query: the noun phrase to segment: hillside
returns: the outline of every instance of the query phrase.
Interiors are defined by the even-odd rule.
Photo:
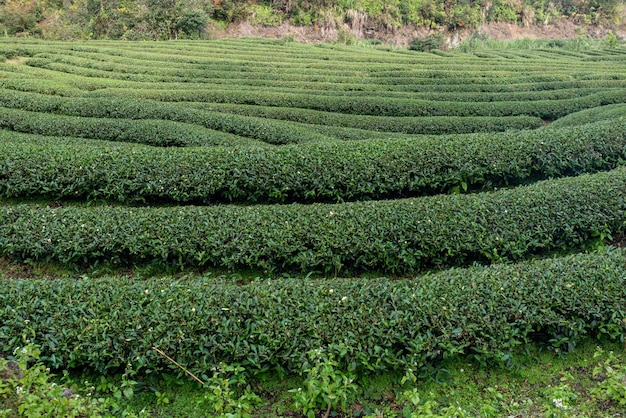
[[[580,47],[581,39],[521,41],[423,52],[380,45],[293,42],[290,38],[151,41],[0,39],[0,302],[0,373],[11,359],[21,367],[23,378],[0,374],[0,416],[322,418],[563,416],[572,417],[624,416],[626,364],[622,350],[626,329],[626,51],[613,34],[592,48]],[[585,363],[572,360],[555,370],[556,356],[584,346]],[[539,353],[546,371],[541,383],[529,373]],[[482,378],[492,366],[505,370],[496,381]],[[450,384],[425,390],[424,382]],[[62,388],[79,392],[68,401]]]
[[[1,0],[0,5],[0,35],[21,37],[36,37],[55,40],[84,39],[156,40],[179,39],[200,39],[249,36],[289,37],[302,42],[331,42],[352,43],[362,39],[402,46],[408,45],[412,39],[426,37],[435,33],[443,35],[446,45],[455,45],[473,33],[498,40],[517,38],[571,38],[583,36],[602,38],[612,32],[619,37],[626,36],[624,0],[567,0],[548,2],[533,0],[500,0],[488,2],[476,2],[465,0],[449,0],[442,2],[427,0],[398,0],[391,2],[367,0],[310,1],[300,0],[286,1],[214,0],[210,2],[199,0],[83,0],[77,1],[41,0]]]

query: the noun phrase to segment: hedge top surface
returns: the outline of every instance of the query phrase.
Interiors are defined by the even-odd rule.
[[[80,279],[66,278],[51,280],[4,280],[0,293],[0,355],[21,343],[23,334],[42,347],[42,359],[51,367],[89,367],[105,373],[126,367],[143,371],[171,370],[174,366],[155,353],[151,347],[158,347],[200,375],[220,362],[241,363],[253,371],[267,367],[294,373],[299,372],[308,351],[322,349],[337,354],[342,367],[366,373],[421,367],[461,353],[482,361],[491,360],[507,363],[518,347],[535,342],[546,344],[566,338],[572,346],[588,335],[623,340],[626,332],[626,256],[623,249],[551,259],[451,270],[403,280],[381,278],[304,280],[295,278],[259,279],[242,286],[223,278],[191,277],[182,279],[113,277]]]

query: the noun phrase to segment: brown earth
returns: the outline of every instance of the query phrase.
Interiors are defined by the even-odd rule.
[[[425,37],[438,31],[410,26],[404,26],[400,28],[369,24],[366,16],[361,16],[356,11],[350,23],[336,22],[320,26],[295,26],[288,22],[275,27],[253,25],[246,21],[229,25],[226,29],[215,27],[210,28],[211,37],[217,38],[261,37],[282,39],[289,38],[302,43],[311,43],[332,42],[343,39],[362,40],[368,40],[377,39],[389,45],[401,47],[407,46],[414,37]],[[448,46],[456,46],[474,32],[481,33],[494,40],[529,39],[570,39],[582,36],[588,36],[594,38],[602,38],[613,30],[620,39],[626,39],[626,27],[622,26],[603,27],[577,24],[573,21],[564,19],[553,24],[545,25],[522,26],[511,23],[487,23],[475,29],[463,29],[452,32],[441,32],[446,38]]]
[[[25,60],[25,58],[23,57],[20,57],[12,59],[8,59],[4,62],[7,64],[16,65],[22,65]]]

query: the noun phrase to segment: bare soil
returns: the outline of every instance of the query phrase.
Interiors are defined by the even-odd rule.
[[[407,46],[414,37],[424,37],[434,33],[442,33],[446,38],[448,45],[455,46],[475,31],[496,40],[529,39],[572,39],[583,35],[595,38],[605,37],[612,29],[620,39],[626,38],[626,28],[614,26],[608,27],[581,25],[569,20],[562,20],[553,24],[524,26],[511,23],[486,23],[475,29],[461,29],[453,32],[433,30],[427,28],[411,26],[395,27],[388,27],[378,24],[372,24],[363,16],[354,16],[350,23],[340,22],[333,22],[320,26],[296,26],[287,22],[275,27],[264,26],[260,25],[256,26],[245,21],[229,25],[226,29],[215,27],[210,29],[211,37],[220,38],[260,37],[281,39],[291,37],[296,41],[303,43],[311,43],[334,42],[342,36],[348,36],[355,40],[368,40],[377,39],[389,45],[401,47]]]
[[[26,58],[24,57],[18,57],[16,58],[8,59],[4,62],[7,64],[16,65],[22,65]]]

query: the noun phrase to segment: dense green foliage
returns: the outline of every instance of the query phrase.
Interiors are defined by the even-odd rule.
[[[239,363],[253,369],[268,367],[297,371],[309,350],[322,348],[336,354],[344,367],[364,371],[381,371],[411,366],[419,368],[428,362],[462,353],[484,360],[510,361],[515,348],[535,340],[567,349],[585,335],[623,339],[626,326],[626,258],[624,252],[615,251],[507,265],[455,270],[404,280],[372,279],[301,280],[297,279],[259,280],[243,286],[212,278],[135,280],[123,278],[37,280],[18,280],[5,282],[0,297],[0,353],[18,344],[23,334],[42,347],[42,359],[52,367],[91,367],[104,371],[122,368],[157,370],[173,367],[150,348],[157,346],[200,374],[222,361]]]
[[[623,232],[626,226],[626,168],[620,168],[610,172],[535,183],[529,186],[495,192],[452,196],[435,196],[402,200],[303,205],[130,208],[108,206],[49,208],[26,205],[0,207],[0,255],[20,260],[43,260],[82,265],[106,261],[115,263],[158,262],[183,266],[212,266],[224,268],[257,268],[276,272],[288,270],[336,272],[342,269],[353,272],[368,271],[411,273],[429,266],[461,265],[480,260],[520,259],[555,250],[578,249],[606,236]]]
[[[552,120],[580,110],[616,103],[624,103],[626,99],[623,90],[606,92],[579,98],[550,101],[511,102],[503,101],[486,103],[478,102],[461,102],[427,101],[395,98],[391,99],[363,97],[343,97],[303,95],[297,95],[281,93],[262,93],[252,94],[248,91],[140,91],[136,90],[131,92],[125,91],[116,92],[110,89],[100,93],[105,96],[118,95],[166,101],[203,101],[208,102],[246,104],[261,106],[284,106],[359,115],[404,116],[505,116],[528,115]]]
[[[162,371],[171,367],[151,349],[156,346],[201,375],[221,362],[238,363],[251,370],[298,371],[312,349],[324,348],[332,365],[324,378],[337,383],[353,372],[377,372],[424,366],[457,353],[508,364],[517,347],[532,342],[568,349],[585,336],[624,340],[626,258],[623,250],[606,250],[607,244],[620,244],[626,232],[626,48],[569,51],[558,46],[532,49],[482,49],[434,53],[253,39],[212,41],[63,43],[12,39],[0,43],[0,124],[0,261],[8,273],[51,265],[79,273],[75,277],[48,281],[8,279],[0,291],[0,357],[25,338],[42,347],[42,360],[52,367],[93,368],[106,372]],[[83,272],[136,268],[140,271],[195,271],[185,279],[91,278]],[[211,273],[243,270],[273,277],[242,283]],[[404,279],[320,279],[316,276],[400,274]],[[203,18],[193,11],[176,30],[192,30]],[[301,398],[299,405],[307,414],[328,401]],[[151,15],[171,36],[173,14]],[[411,275],[457,267],[408,279]],[[260,4],[257,19],[267,19]]]
[[[7,198],[33,197],[97,199],[125,202],[169,202],[190,203],[233,202],[303,202],[378,199],[496,188],[547,178],[610,169],[626,159],[626,119],[620,118],[577,127],[545,130],[407,139],[328,143],[324,142],[280,147],[226,147],[163,149],[57,137],[53,138],[0,132],[0,196]],[[103,126],[93,137],[102,138],[106,133]],[[153,140],[158,136],[142,135],[141,130],[138,137]]]
[[[0,31],[6,35],[33,36],[60,39],[82,38],[140,40],[191,38],[196,39],[208,37],[207,23],[211,20],[227,23],[248,20],[251,24],[261,26],[277,26],[288,21],[294,25],[332,28],[385,29],[390,31],[406,25],[453,30],[475,26],[487,22],[508,22],[525,25],[554,23],[565,17],[584,24],[619,23],[623,18],[624,3],[620,0],[561,0],[550,2],[539,0],[476,2],[465,0],[452,0],[444,2],[407,0],[382,1],[378,0],[357,0],[315,1],[307,0],[254,2],[249,0],[228,0],[208,2],[197,0],[166,1],[162,0],[142,0],[130,2],[119,0],[87,0],[65,3],[53,0],[4,0],[0,5]]]
[[[4,418],[31,417],[45,416],[56,417],[88,417],[99,418],[103,417],[106,405],[104,399],[84,398],[75,395],[77,391],[64,388],[53,381],[48,367],[38,361],[40,353],[39,348],[32,344],[26,344],[15,351],[16,360],[14,360],[11,368],[7,361],[0,357],[0,412]]]
[[[9,129],[14,131],[53,136],[71,136],[113,141],[136,143],[162,147],[175,146],[190,146],[227,145],[241,142],[238,136],[224,132],[208,130],[192,125],[176,122],[160,120],[141,120],[61,116],[4,108],[0,108],[0,128]]]
[[[59,113],[63,115],[82,116],[83,120],[42,115],[26,115],[22,112],[7,112],[0,126],[28,133],[38,133],[50,135],[59,135],[63,133],[63,127],[68,126],[66,134],[93,138],[131,142],[147,142],[152,145],[166,146],[171,145],[216,145],[232,143],[238,144],[237,135],[260,140],[272,144],[296,143],[329,138],[294,123],[214,112],[201,111],[180,106],[171,106],[139,100],[115,99],[94,100],[83,98],[68,98],[30,93],[6,93],[0,99],[0,103],[11,108],[16,108],[45,113]],[[129,122],[112,120],[95,120],[91,118],[127,119],[129,115],[133,119],[159,119],[163,121],[145,122]],[[164,121],[174,121],[198,125],[202,128],[221,131],[227,135],[177,124],[168,123]],[[102,123],[104,131],[96,132],[89,126],[97,128]],[[111,131],[106,132],[106,125],[111,126]],[[176,138],[167,139],[168,133]],[[126,137],[120,134],[120,130],[125,133]],[[154,138],[155,130],[159,133]]]
[[[548,179],[614,169],[625,159],[625,122],[619,111],[624,95],[626,53],[621,49],[565,55],[551,50],[498,58],[498,69],[485,71],[485,58],[459,53],[467,64],[462,71],[450,56],[353,49],[244,40],[201,43],[119,45],[94,43],[84,44],[0,43],[0,50],[9,57],[32,57],[0,66],[1,126],[18,132],[1,132],[0,195],[6,199],[44,198],[77,201],[137,204],[300,203],[292,206],[225,206],[138,208],[107,206],[50,208],[4,205],[1,255],[18,260],[46,260],[85,266],[105,262],[127,264],[157,262],[165,265],[265,269],[273,271],[415,272],[427,267],[526,257],[551,251],[578,249],[623,230],[623,169],[593,176],[551,181],[522,188],[465,196],[437,196],[395,201],[383,199],[492,190]],[[411,135],[416,132],[446,133],[460,130],[489,130],[469,135]],[[614,109],[593,124],[596,109]],[[538,117],[557,120],[553,126],[541,127]],[[580,123],[559,123],[557,117],[577,118]],[[309,202],[336,203],[307,206]]]
[[[563,117],[551,124],[551,128],[556,128],[586,124],[601,120],[610,119],[626,115],[626,105],[620,104],[611,105],[588,109],[584,111],[579,112]]]

